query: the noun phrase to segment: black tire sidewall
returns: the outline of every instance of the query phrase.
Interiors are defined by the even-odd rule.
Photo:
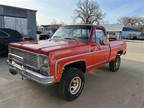
[[[115,67],[116,71],[119,70],[121,62],[121,60],[120,56],[117,56],[115,62]],[[117,61],[119,63],[117,67]]]
[[[110,71],[113,72],[117,72],[119,70],[121,62],[121,59],[119,55],[117,55],[115,60],[110,62],[109,65]],[[119,65],[117,67],[117,62],[119,62]]]
[[[61,87],[62,92],[63,96],[66,100],[71,101],[77,98],[81,93],[84,87],[85,82],[84,73],[80,70],[76,68],[70,68],[66,70],[64,74],[60,85]],[[79,91],[75,94],[74,95],[70,93],[69,88],[71,80],[75,77],[80,77],[81,79],[81,86]]]

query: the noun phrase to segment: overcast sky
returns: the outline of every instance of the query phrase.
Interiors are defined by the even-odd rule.
[[[37,10],[37,22],[39,25],[44,24],[49,24],[54,20],[55,20],[59,23],[63,21],[63,22],[67,23],[71,23],[72,22],[72,18],[71,17],[73,14],[73,12],[76,7],[76,5],[79,0],[0,0],[0,4],[4,4],[7,5],[20,7],[24,8],[28,8]],[[106,13],[105,19],[103,19],[107,22],[112,23],[116,23],[118,18],[124,16],[144,16],[144,0],[97,0],[98,4],[99,2],[100,7],[104,13]]]

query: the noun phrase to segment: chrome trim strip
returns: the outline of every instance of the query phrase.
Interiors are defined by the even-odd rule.
[[[72,58],[76,57],[83,56],[91,54],[98,52],[106,51],[110,51],[108,50],[104,50],[106,49],[102,50],[97,50],[92,52],[84,53],[76,55],[63,58],[56,60],[55,71],[55,75],[57,75],[57,71],[58,69],[57,70],[58,64],[59,62],[63,60]],[[87,60],[83,59],[81,59],[85,61]],[[78,59],[78,61],[79,61],[79,60]]]
[[[17,55],[10,53],[8,53],[8,55],[13,56],[19,59],[24,60],[23,57],[21,57]]]

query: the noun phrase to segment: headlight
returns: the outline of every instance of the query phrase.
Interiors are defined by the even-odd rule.
[[[48,65],[48,57],[44,55],[39,55],[39,63],[40,67],[42,65]]]
[[[43,55],[39,55],[39,63],[40,73],[44,75],[49,76],[50,75],[49,70],[49,63],[48,56]]]

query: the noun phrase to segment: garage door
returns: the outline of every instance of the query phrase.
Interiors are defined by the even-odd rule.
[[[22,34],[23,35],[28,35],[28,30],[27,23],[27,19],[26,18],[22,18],[10,17],[4,17],[5,26],[4,24],[5,28],[9,28],[15,30],[16,30]]]

